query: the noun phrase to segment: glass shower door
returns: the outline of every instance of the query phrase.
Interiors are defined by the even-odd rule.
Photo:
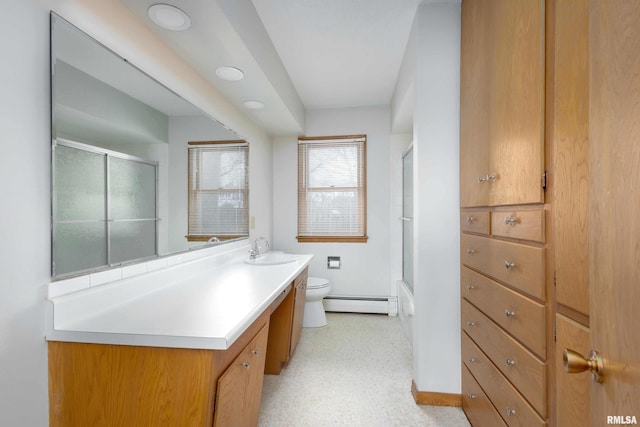
[[[414,234],[413,225],[413,146],[407,150],[403,156],[403,188],[402,192],[403,196],[402,218],[403,246],[403,279],[410,289],[413,290],[413,238]]]

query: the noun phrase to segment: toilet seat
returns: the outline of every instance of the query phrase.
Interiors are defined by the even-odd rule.
[[[329,286],[329,280],[323,278],[313,277],[308,277],[307,284],[307,289],[316,289],[325,287]]]

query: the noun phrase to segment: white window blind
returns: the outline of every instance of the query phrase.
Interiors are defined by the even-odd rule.
[[[367,241],[366,230],[366,135],[300,138],[298,144],[298,241],[363,242]]]
[[[248,144],[243,141],[218,141],[214,142],[189,142],[188,201],[189,208],[188,227],[188,241],[204,241],[214,237],[224,240],[248,236],[248,218],[249,214],[248,197],[249,186],[248,171]]]

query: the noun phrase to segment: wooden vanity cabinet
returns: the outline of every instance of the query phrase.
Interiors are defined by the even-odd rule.
[[[234,361],[239,355],[258,349],[253,343],[266,347],[265,339],[268,331],[268,315],[264,312],[228,350],[212,350],[61,342],[49,341],[49,380],[50,426],[70,427],[150,426],[171,425],[212,426],[215,412],[222,410],[229,402],[224,399],[215,406],[219,378],[227,371],[227,378],[238,377],[238,381],[248,384],[245,388],[246,395],[260,398],[262,380],[245,381],[245,376],[238,376],[233,367]],[[258,359],[258,370],[261,376],[263,367]]]
[[[256,426],[258,421],[267,348],[274,348],[269,323],[275,313],[285,313],[289,317],[284,354],[289,360],[300,334],[307,274],[306,268],[294,281],[247,329],[227,350],[218,350],[154,347],[49,341],[49,425],[53,427],[176,426]]]

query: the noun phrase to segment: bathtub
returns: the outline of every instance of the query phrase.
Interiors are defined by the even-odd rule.
[[[404,333],[411,345],[413,344],[413,328],[414,306],[414,297],[412,289],[402,280],[397,282],[398,306],[398,313]]]

